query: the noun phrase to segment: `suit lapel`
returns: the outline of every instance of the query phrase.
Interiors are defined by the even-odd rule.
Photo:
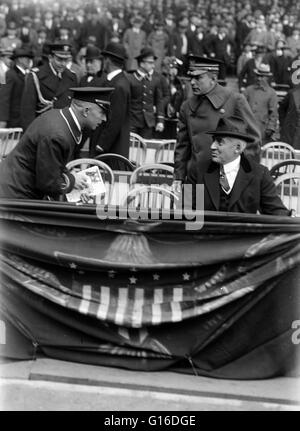
[[[204,181],[206,188],[216,210],[219,210],[220,201],[220,197],[219,176],[219,169],[218,165],[211,165],[207,172],[204,175]]]
[[[242,193],[248,186],[250,182],[253,178],[253,173],[251,170],[246,172],[244,169],[242,162],[236,178],[233,188],[231,192],[228,211],[230,211],[230,209],[239,199]]]

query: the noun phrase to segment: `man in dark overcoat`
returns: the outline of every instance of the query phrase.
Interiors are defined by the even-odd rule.
[[[121,43],[110,42],[102,52],[104,59],[104,77],[101,81],[101,87],[110,87],[115,88],[111,98],[110,115],[107,122],[98,128],[92,135],[90,143],[90,156],[93,157],[97,154],[108,153],[113,153],[121,155],[127,158],[129,157],[130,129],[130,84],[123,70],[126,57],[126,51]],[[117,169],[116,165],[114,168]]]
[[[87,46],[85,56],[83,57],[85,61],[86,74],[82,77],[79,84],[81,87],[90,86],[98,86],[99,80],[101,78],[103,66],[103,57],[101,53],[100,49],[94,46]]]
[[[104,89],[100,88],[83,87],[73,89],[74,95],[71,106],[63,109],[52,109],[35,119],[26,131],[17,145],[0,164],[0,197],[18,199],[42,199],[47,196],[53,199],[58,199],[61,194],[69,193],[73,188],[82,190],[87,184],[88,178],[83,172],[69,172],[66,168],[66,164],[72,159],[76,147],[81,141],[82,133],[85,128],[93,130],[106,119],[106,111],[110,104],[109,99],[113,89],[109,88]]]
[[[57,43],[49,46],[50,51],[49,60],[45,62],[42,66],[31,71],[26,80],[21,105],[21,110],[22,126],[24,131],[37,116],[51,108],[63,108],[70,105],[70,87],[77,87],[77,79],[76,74],[67,68],[68,63],[72,62],[71,47],[68,43]]]
[[[6,72],[6,83],[0,89],[0,127],[5,128],[12,128],[21,127],[21,115],[20,113],[21,101],[25,83],[25,77],[29,70],[30,69],[33,57],[33,53],[27,48],[16,48],[13,53],[12,60],[14,60],[14,66]]]
[[[247,145],[247,152],[257,157],[260,151],[261,137],[256,121],[248,103],[243,95],[232,91],[218,84],[217,79],[219,67],[217,60],[195,56],[190,56],[189,74],[191,77],[191,84],[194,95],[183,103],[179,115],[179,124],[178,141],[175,150],[174,159],[175,163],[174,178],[174,189],[179,191],[183,182],[186,181],[189,183],[194,170],[205,169],[210,159],[210,146],[212,141],[211,136],[204,132],[215,129],[220,118],[236,115],[240,116],[245,121],[247,128],[247,133],[254,138],[252,142]]]
[[[246,213],[274,215],[288,216],[292,214],[283,204],[278,194],[272,178],[268,169],[243,154],[248,142],[252,142],[254,139],[247,134],[244,122],[240,119],[232,117],[230,118],[221,118],[216,129],[206,133],[214,139],[211,145],[211,161],[206,171],[198,170],[196,175],[195,184],[204,184],[204,209],[211,211],[233,212]]]
[[[299,108],[300,104],[300,83],[288,92],[279,105],[280,134],[280,140],[289,144],[295,148],[296,150],[300,150],[300,112]]]

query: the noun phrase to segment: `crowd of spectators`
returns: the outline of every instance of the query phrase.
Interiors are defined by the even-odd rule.
[[[183,73],[186,62],[186,55],[190,53],[218,58],[225,63],[220,72],[220,79],[224,79],[227,73],[234,74],[240,71],[241,65],[237,68],[239,58],[242,53],[245,58],[251,57],[251,46],[258,44],[264,46],[269,55],[276,54],[278,40],[284,42],[286,47],[284,56],[296,57],[300,46],[300,25],[298,21],[300,13],[300,3],[295,0],[257,0],[253,1],[243,0],[213,0],[209,2],[202,0],[87,0],[83,2],[79,0],[52,1],[48,0],[13,0],[0,3],[0,45],[2,52],[24,45],[31,48],[35,55],[35,61],[37,65],[43,54],[43,48],[46,41],[69,40],[73,45],[75,61],[79,63],[87,44],[93,44],[102,49],[111,41],[124,43],[128,57],[126,65],[128,71],[136,68],[135,58],[144,46],[152,47],[157,57],[156,68],[160,72],[162,62],[165,56],[175,56],[183,61]]]
[[[226,78],[230,76],[235,78],[240,91],[246,94],[248,99],[255,100],[246,88],[254,88],[257,83],[257,72],[261,64],[270,66],[268,81],[274,88],[282,86],[286,91],[293,86],[293,67],[300,65],[300,3],[295,0],[213,0],[209,2],[202,0],[87,0],[83,2],[79,0],[13,0],[0,2],[0,85],[5,83],[6,74],[11,66],[14,50],[20,48],[32,52],[32,67],[40,67],[50,55],[49,47],[54,43],[69,43],[72,48],[72,60],[67,67],[75,73],[78,85],[82,85],[82,79],[89,80],[89,71],[85,60],[87,51],[94,48],[101,52],[110,42],[123,44],[126,53],[125,70],[129,73],[138,69],[137,58],[144,49],[151,48],[155,58],[155,73],[163,74],[170,83],[170,91],[176,87],[182,87],[182,80],[179,86],[172,83],[172,73],[166,71],[175,58],[177,63],[177,76],[185,78],[188,67],[188,58],[190,54],[221,60],[219,71],[219,82],[226,84]],[[279,136],[274,129],[267,131],[266,138]],[[272,121],[276,126],[278,133],[278,114],[276,109]],[[179,105],[174,114],[175,119],[178,115]],[[274,100],[271,105],[277,105],[278,100]],[[270,106],[268,100],[264,106]]]

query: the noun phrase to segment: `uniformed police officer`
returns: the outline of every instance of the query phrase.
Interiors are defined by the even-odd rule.
[[[215,130],[220,119],[235,116],[241,117],[245,123],[247,132],[253,139],[247,146],[245,152],[254,156],[258,156],[260,151],[261,135],[254,116],[246,99],[242,94],[234,92],[218,84],[217,80],[220,61],[213,59],[190,55],[189,58],[189,74],[191,78],[191,83],[193,96],[184,102],[180,110],[178,140],[175,150],[174,159],[175,160],[174,183],[174,190],[179,191],[183,182],[194,183],[194,173],[202,169],[205,170],[211,159],[211,154],[210,149],[212,141],[211,136],[205,133],[209,130]]]
[[[164,107],[160,81],[159,77],[153,74],[156,58],[152,49],[148,48],[143,48],[140,54],[136,57],[138,64],[138,69],[134,72],[128,75],[128,79],[130,83],[131,93],[130,120],[130,130],[147,139],[152,139],[154,130],[161,132],[164,128]]]
[[[83,87],[72,89],[74,96],[70,106],[63,109],[51,109],[36,118],[28,128],[17,145],[0,164],[0,198],[27,199],[42,199],[46,196],[56,200],[62,194],[69,193],[73,188],[82,189],[87,185],[88,179],[86,175],[81,172],[69,172],[66,168],[66,164],[74,158],[76,146],[80,144],[83,130],[94,130],[107,118],[107,111],[110,105],[109,101],[113,88]]]
[[[39,68],[33,69],[26,79],[21,105],[21,116],[22,126],[24,131],[37,116],[51,108],[63,108],[70,105],[70,87],[77,87],[77,79],[75,73],[69,70],[66,66],[72,61],[71,46],[67,43],[57,43],[49,45],[50,54],[47,61]]]

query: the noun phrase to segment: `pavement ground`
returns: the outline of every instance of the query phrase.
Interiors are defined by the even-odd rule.
[[[33,361],[1,361],[0,366],[0,411],[145,411],[288,411],[300,411],[300,378],[284,377],[274,379],[249,381],[216,379],[183,374],[166,371],[158,372],[148,372],[132,371],[115,368],[89,365],[44,358],[39,358]]]

